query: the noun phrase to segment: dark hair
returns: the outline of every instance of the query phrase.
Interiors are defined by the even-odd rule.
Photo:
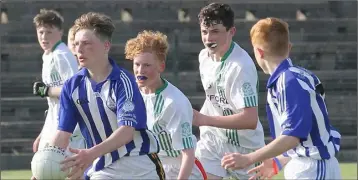
[[[113,32],[115,29],[115,27],[110,17],[105,15],[105,14],[93,12],[89,12],[80,16],[79,18],[75,20],[74,26],[75,32],[76,32],[82,29],[88,29],[93,30],[98,37],[103,40],[107,40],[111,41],[112,36]]]
[[[41,9],[39,13],[34,17],[33,22],[34,23],[36,27],[43,26],[57,27],[58,29],[62,30],[62,25],[64,21],[63,17],[61,16],[59,12],[55,11],[56,10]]]
[[[206,26],[211,26],[217,24],[222,24],[228,30],[234,26],[234,13],[229,5],[226,4],[212,3],[202,8],[198,16],[199,20],[199,23],[202,24],[202,23]]]

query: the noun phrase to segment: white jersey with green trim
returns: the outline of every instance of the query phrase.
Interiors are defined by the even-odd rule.
[[[206,97],[201,113],[214,116],[226,116],[240,113],[244,107],[254,107],[258,106],[258,77],[256,68],[254,63],[250,56],[240,46],[233,42],[232,41],[230,48],[222,58],[222,62],[213,61],[207,49],[202,50],[199,55],[199,65],[201,80],[205,91]],[[205,138],[207,132],[215,133],[216,137],[221,139],[225,142],[250,149],[257,149],[264,146],[264,135],[262,126],[259,119],[255,130],[244,130],[226,129],[206,126],[200,127],[200,137]]]
[[[67,46],[63,42],[59,41],[54,47],[51,53],[42,55],[43,62],[42,69],[42,80],[47,86],[52,87],[62,87],[63,83],[68,79],[78,72],[78,66],[77,61],[75,57],[71,52]],[[57,129],[58,123],[59,105],[60,107],[59,98],[47,97],[48,106],[48,110],[45,122],[41,134],[40,148],[52,140],[52,135],[54,135]],[[78,136],[82,137],[80,130],[79,130],[78,125],[74,132],[72,137]]]
[[[144,94],[142,91],[142,96],[144,100],[146,106],[147,118],[147,123],[148,129],[152,131],[157,137],[159,142],[160,148],[160,155],[172,157],[177,157],[181,154],[181,150],[186,149],[195,148],[196,144],[196,137],[192,133],[192,126],[193,110],[190,102],[186,96],[177,88],[166,80],[162,80],[164,81],[164,85],[153,94]]]

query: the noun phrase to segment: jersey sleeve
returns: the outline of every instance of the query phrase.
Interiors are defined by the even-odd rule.
[[[56,64],[57,69],[59,73],[60,79],[61,80],[60,84],[63,84],[64,82],[65,81],[74,75],[78,70],[78,66],[76,58],[72,53],[68,52],[62,52],[60,53],[54,53],[54,55],[53,57]]]
[[[73,132],[80,118],[80,114],[78,112],[70,93],[71,93],[68,88],[66,84],[68,83],[66,82],[63,87],[61,92],[60,99],[59,117],[59,121],[58,130],[65,131],[70,133],[74,133]]]
[[[196,143],[196,137],[193,135],[192,130],[192,125],[193,111],[190,104],[182,107],[178,105],[170,104],[165,110],[162,118],[166,120],[167,121],[166,128],[169,132],[171,136],[172,140],[172,145],[174,150],[180,150],[194,148]]]
[[[146,123],[147,119],[145,105],[137,85],[135,84],[134,80],[131,80],[127,75],[123,73],[116,89],[117,93],[117,121],[119,126],[124,126],[122,125],[134,127],[136,129],[146,129],[147,127]]]
[[[293,77],[288,77],[286,81],[284,77],[282,77],[277,80],[278,98],[278,105],[281,109],[281,114],[282,122],[281,126],[282,130],[282,135],[294,136],[302,140],[306,140],[312,127],[312,118],[313,114],[312,109],[313,108],[310,101],[311,97],[309,96],[316,96],[314,90],[309,87],[307,83],[301,80],[297,79]],[[285,73],[282,76],[286,76]]]
[[[228,85],[230,89],[230,92],[231,100],[236,109],[240,109],[250,107],[254,107],[258,106],[258,82],[257,71],[255,67],[241,67],[243,68],[238,68],[232,72],[233,74]]]

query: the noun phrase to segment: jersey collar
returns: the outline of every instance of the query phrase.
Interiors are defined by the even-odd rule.
[[[119,80],[120,78],[121,71],[117,64],[115,63],[114,59],[110,58],[109,57],[109,61],[112,66],[112,70],[108,77],[107,76],[107,81],[108,79],[111,80]],[[83,68],[77,73],[80,75],[90,77],[87,68]]]
[[[161,78],[161,80],[162,80],[164,84],[159,88],[155,91],[156,96],[157,95],[161,93],[168,85],[168,83],[165,79]]]
[[[224,62],[229,56],[232,52],[234,48],[235,44],[233,41],[232,41],[228,50],[221,59],[221,62]]]
[[[52,53],[62,42],[61,40],[57,42],[56,42],[52,49],[51,50]]]
[[[283,60],[275,70],[269,78],[268,80],[267,87],[268,88],[272,87],[281,74],[288,69],[288,68],[293,66],[292,62],[290,58],[286,58],[288,59]]]

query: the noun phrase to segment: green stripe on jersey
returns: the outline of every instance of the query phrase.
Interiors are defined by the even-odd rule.
[[[193,142],[193,141],[192,137],[186,137],[182,139],[183,143],[184,149],[189,149],[194,147]]]
[[[244,97],[244,101],[245,107],[256,107],[258,105],[256,96],[247,96],[249,97]]]

